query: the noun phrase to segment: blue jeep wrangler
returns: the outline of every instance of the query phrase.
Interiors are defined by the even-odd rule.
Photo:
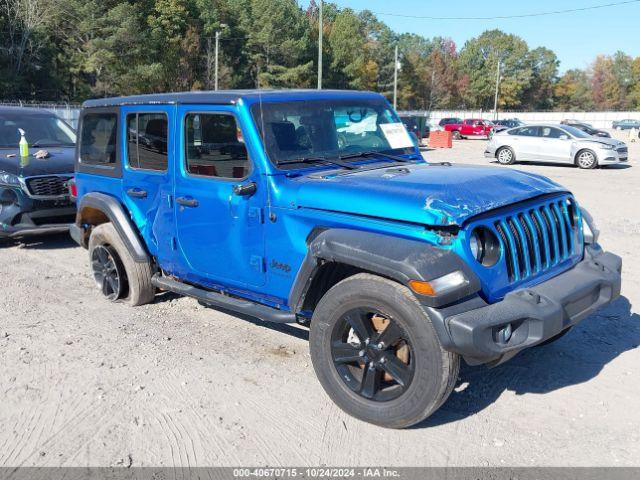
[[[296,322],[310,327],[310,350],[314,368],[325,391],[343,409],[355,417],[386,427],[403,428],[425,419],[444,403],[456,383],[461,357],[470,364],[500,364],[522,350],[557,338],[580,321],[621,294],[621,258],[600,249],[593,223],[568,190],[543,177],[503,168],[427,163],[386,99],[375,93],[339,91],[227,91],[147,95],[87,101],[81,115],[76,163],[78,212],[71,236],[89,251],[92,273],[102,294],[110,300],[139,305],[153,301],[157,290],[191,296],[208,305],[271,322]]]

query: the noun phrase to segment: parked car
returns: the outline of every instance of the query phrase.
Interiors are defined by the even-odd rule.
[[[495,127],[491,122],[481,119],[467,119],[460,123],[450,124],[444,125],[444,130],[452,132],[452,133],[454,139],[465,139],[470,137],[479,138],[490,138]]]
[[[18,237],[36,234],[52,233],[68,231],[69,225],[75,218],[75,206],[70,197],[66,184],[73,176],[74,167],[75,135],[73,129],[62,120],[50,112],[40,109],[9,107],[0,107],[0,238]],[[21,140],[21,129],[24,133],[25,141],[30,144],[29,156],[21,156],[19,144]]]
[[[446,125],[453,124],[461,124],[463,121],[463,119],[455,117],[451,117],[447,118],[444,118],[439,121],[439,126],[441,127],[445,127]]]
[[[566,120],[560,123],[566,126],[570,126],[580,130],[592,136],[607,138],[611,138],[611,135],[606,131],[593,128],[590,124],[585,123],[581,122],[575,122],[570,120]]]
[[[498,160],[500,164],[509,165],[519,161],[537,161],[570,164],[574,164],[583,169],[592,169],[598,166],[628,162],[628,149],[626,143],[614,139],[594,137],[576,128],[566,125],[529,125],[508,130],[496,134],[489,143],[485,151],[485,157]]]
[[[634,128],[640,130],[640,120],[634,119],[624,119],[626,120],[613,121],[612,128],[618,130],[629,130]]]
[[[501,129],[517,128],[515,127],[523,126],[526,124],[525,123],[518,119],[505,119],[501,120],[497,120],[493,122],[496,126],[504,127]]]
[[[157,289],[190,296],[212,306],[273,322],[296,322],[309,327],[312,364],[323,388],[340,408],[359,419],[392,428],[406,427],[424,420],[444,403],[456,383],[461,358],[472,364],[500,364],[524,349],[558,338],[568,329],[621,294],[621,258],[601,250],[594,224],[567,189],[541,176],[498,168],[426,163],[386,98],[370,92],[328,91],[259,91],[193,92],[93,100],[85,103],[80,119],[77,176],[79,211],[71,236],[89,251],[91,273],[101,294],[109,300],[139,305],[153,301]],[[167,154],[147,151],[121,134],[124,124],[147,125],[151,118],[164,120]]]
[[[428,122],[428,118],[424,116],[412,115],[401,115],[400,118],[402,122],[405,126],[409,132],[414,134],[420,143],[429,138],[430,132],[430,126]]]

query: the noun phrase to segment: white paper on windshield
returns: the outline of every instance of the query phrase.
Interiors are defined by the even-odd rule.
[[[388,124],[381,124],[380,127],[388,142],[391,149],[395,149],[413,147],[414,145],[412,140],[403,123],[390,123]]]

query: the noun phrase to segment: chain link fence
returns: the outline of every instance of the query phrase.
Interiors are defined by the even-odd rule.
[[[75,129],[77,127],[81,104],[57,103],[33,103],[17,101],[0,101],[0,107],[25,107],[42,109],[50,111],[64,120]]]

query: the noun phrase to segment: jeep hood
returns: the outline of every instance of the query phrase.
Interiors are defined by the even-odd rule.
[[[551,193],[567,192],[566,189],[544,177],[515,170],[497,167],[453,166],[434,164],[417,164],[396,166],[366,171],[344,171],[312,175],[300,178],[301,183],[296,203],[299,207],[346,213],[435,226],[462,225],[465,221],[479,214],[511,204]]]

